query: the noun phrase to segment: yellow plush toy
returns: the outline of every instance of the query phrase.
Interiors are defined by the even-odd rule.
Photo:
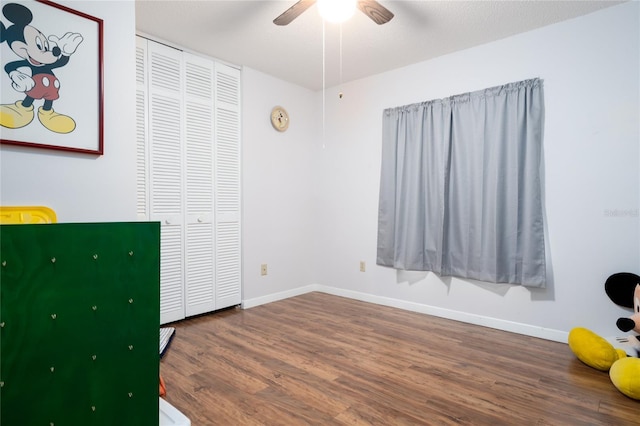
[[[568,340],[569,346],[578,359],[590,366],[601,371],[609,371],[610,378],[615,387],[625,395],[636,400],[640,400],[640,358],[637,357],[640,352],[640,341],[637,335],[624,339],[631,348],[631,352],[635,352],[635,356],[628,356],[627,352],[622,349],[617,349],[605,339],[590,330],[578,327],[570,331]],[[633,308],[634,314],[627,318],[618,318],[617,325],[619,329],[626,332],[633,331],[640,333],[640,276],[629,273],[618,273],[609,277],[605,284],[605,289],[612,302],[627,308]]]
[[[568,342],[569,346],[575,355],[584,363],[593,368],[603,371],[609,371],[612,365],[618,360],[627,356],[624,350],[620,349],[615,349],[612,344],[595,333],[585,328],[578,327],[571,330],[569,334]]]
[[[628,397],[638,400],[640,400],[640,358],[628,357],[616,361],[612,366],[609,372],[610,377],[612,382],[617,389]]]

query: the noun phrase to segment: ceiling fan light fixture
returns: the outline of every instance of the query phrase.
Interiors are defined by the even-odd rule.
[[[355,12],[357,0],[318,0],[318,9],[321,17],[326,21],[333,23],[342,23],[352,17]]]

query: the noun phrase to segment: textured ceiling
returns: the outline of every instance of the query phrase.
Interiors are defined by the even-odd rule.
[[[347,22],[341,25],[323,24],[314,5],[286,27],[272,24],[273,19],[294,4],[295,0],[284,1],[214,0],[202,1],[136,0],[136,24],[138,32],[237,65],[243,65],[313,90],[329,87],[461,50],[592,12],[622,2],[618,1],[563,1],[557,0],[485,1],[407,1],[379,0],[396,15],[388,24],[377,25],[359,11]]]

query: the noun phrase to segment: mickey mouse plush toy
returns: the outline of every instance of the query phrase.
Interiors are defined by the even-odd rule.
[[[30,25],[33,19],[33,13],[22,4],[8,3],[2,9],[2,14],[13,24],[7,27],[0,22],[0,42],[6,41],[9,47],[21,60],[7,63],[4,68],[10,79],[13,89],[25,95],[23,99],[11,104],[0,105],[0,125],[7,128],[16,129],[28,125],[34,118],[34,100],[44,99],[44,104],[38,110],[38,117],[43,126],[51,131],[64,134],[72,132],[76,125],[71,117],[55,112],[52,106],[54,100],[59,98],[60,83],[52,70],[65,66],[83,39],[82,34],[68,32],[59,38],[52,34],[48,38],[38,29]]]
[[[623,317],[618,319],[616,324],[619,329],[624,332],[633,331],[640,334],[640,276],[630,273],[618,273],[609,277],[605,283],[605,290],[610,299],[616,304],[629,309],[633,309],[633,314],[629,317]],[[634,350],[633,356],[637,357],[640,356],[640,335],[632,335],[625,338],[616,339],[621,343],[625,343]]]
[[[632,335],[616,338],[613,344],[587,329],[583,328],[575,328],[570,331],[568,342],[571,349],[578,358],[587,365],[602,371],[608,371],[612,382],[616,388],[628,397],[640,400],[640,347],[640,336]],[[640,334],[640,276],[624,272],[611,275],[605,282],[605,290],[610,299],[620,306],[633,309],[633,314],[629,317],[619,318],[616,323],[619,329],[624,332],[634,331]],[[625,349],[614,348],[614,344]]]

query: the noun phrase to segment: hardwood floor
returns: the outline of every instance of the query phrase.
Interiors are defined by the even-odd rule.
[[[192,425],[343,425],[348,424],[413,425],[635,425],[640,424],[640,403],[621,394],[612,384],[607,373],[596,371],[577,360],[566,344],[558,343],[319,293],[311,293],[245,310],[233,309],[175,323],[176,335],[161,362],[161,373],[167,385],[167,400],[191,419]]]

